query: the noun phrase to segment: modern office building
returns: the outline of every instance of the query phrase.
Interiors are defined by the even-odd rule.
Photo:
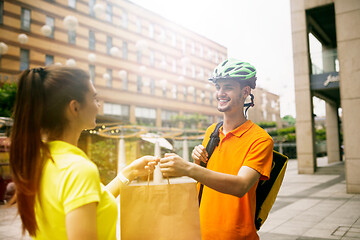
[[[356,0],[291,0],[292,35],[293,45],[296,104],[296,124],[298,168],[300,173],[313,174],[316,170],[316,153],[314,135],[313,95],[326,101],[326,121],[327,153],[329,163],[338,162],[341,158],[340,127],[342,128],[345,159],[345,166],[347,193],[360,193],[360,177],[358,173],[360,166],[360,154],[358,150],[360,143],[360,129],[357,125],[360,118],[360,82],[358,78],[360,66],[360,1]],[[342,108],[342,120],[340,125],[339,114],[339,108]]]

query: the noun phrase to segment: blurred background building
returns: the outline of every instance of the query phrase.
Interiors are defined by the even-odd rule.
[[[323,99],[326,103],[326,116],[325,120],[328,163],[334,163],[341,161],[343,149],[346,161],[345,166],[347,190],[350,193],[360,193],[360,177],[358,173],[360,166],[360,155],[358,149],[360,145],[360,129],[357,125],[360,115],[360,82],[358,78],[360,67],[360,0],[291,0],[291,10],[294,64],[296,108],[296,136],[298,165],[299,173],[313,174],[317,169],[316,156],[315,131],[315,122],[313,110],[313,96]],[[342,112],[342,117],[340,122],[339,112]]]
[[[28,1],[24,0],[6,1],[0,0],[0,40],[2,44],[0,55],[0,82],[14,82],[20,71],[29,68],[54,64],[77,66],[88,71],[97,90],[102,105],[97,122],[120,122],[124,124],[138,124],[162,127],[207,127],[210,123],[221,120],[221,115],[216,109],[216,101],[213,87],[207,80],[215,66],[227,57],[227,49],[219,44],[172,22],[129,1],[121,0],[98,1],[92,0],[56,0]],[[278,97],[260,88],[255,96],[256,108],[249,110],[249,118],[256,122],[271,121],[281,122]],[[187,124],[184,119],[197,120],[200,124]]]

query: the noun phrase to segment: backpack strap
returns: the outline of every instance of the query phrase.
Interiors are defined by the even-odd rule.
[[[208,154],[208,162],[214,150],[218,145],[220,141],[219,132],[219,130],[223,124],[223,121],[220,121],[216,126],[213,132],[211,133],[210,138],[206,147],[206,150]],[[199,201],[199,206],[200,206],[203,189],[204,185],[202,184],[200,184],[198,199]],[[201,166],[206,168],[207,167],[207,163],[201,161],[200,164]]]

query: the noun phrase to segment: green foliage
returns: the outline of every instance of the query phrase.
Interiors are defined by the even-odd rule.
[[[186,129],[187,128],[191,128],[192,125],[196,125],[201,122],[207,122],[208,120],[209,119],[205,116],[201,114],[195,113],[197,114],[185,115],[176,115],[171,117],[171,121],[173,121],[177,123],[179,122],[183,122]]]
[[[319,141],[326,140],[326,129],[324,128],[322,129],[317,129],[315,132],[316,140]]]
[[[9,84],[5,83],[0,89],[0,116],[5,117],[11,117],[16,96],[17,88],[16,84]]]
[[[263,128],[273,128],[277,126],[277,124],[274,120],[273,122],[260,122],[256,124]]]
[[[100,140],[92,143],[91,146],[91,159],[97,166],[98,167],[102,183],[106,185],[107,184],[116,176],[117,162],[116,144],[116,139],[111,139],[107,138],[109,139]]]
[[[295,124],[295,120],[296,122],[295,118],[290,115],[287,115],[283,117],[282,120],[286,122],[291,126],[294,126]]]

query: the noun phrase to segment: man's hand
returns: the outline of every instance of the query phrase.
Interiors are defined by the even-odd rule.
[[[173,153],[166,153],[164,157],[160,159],[160,164],[159,164],[161,172],[162,172],[164,177],[168,177],[173,176],[175,177],[180,176],[188,176],[192,163],[186,161],[177,155]]]
[[[206,148],[202,145],[198,145],[193,149],[192,153],[192,157],[195,163],[199,165],[201,161],[205,163],[207,163],[208,159],[208,153],[206,152]]]

